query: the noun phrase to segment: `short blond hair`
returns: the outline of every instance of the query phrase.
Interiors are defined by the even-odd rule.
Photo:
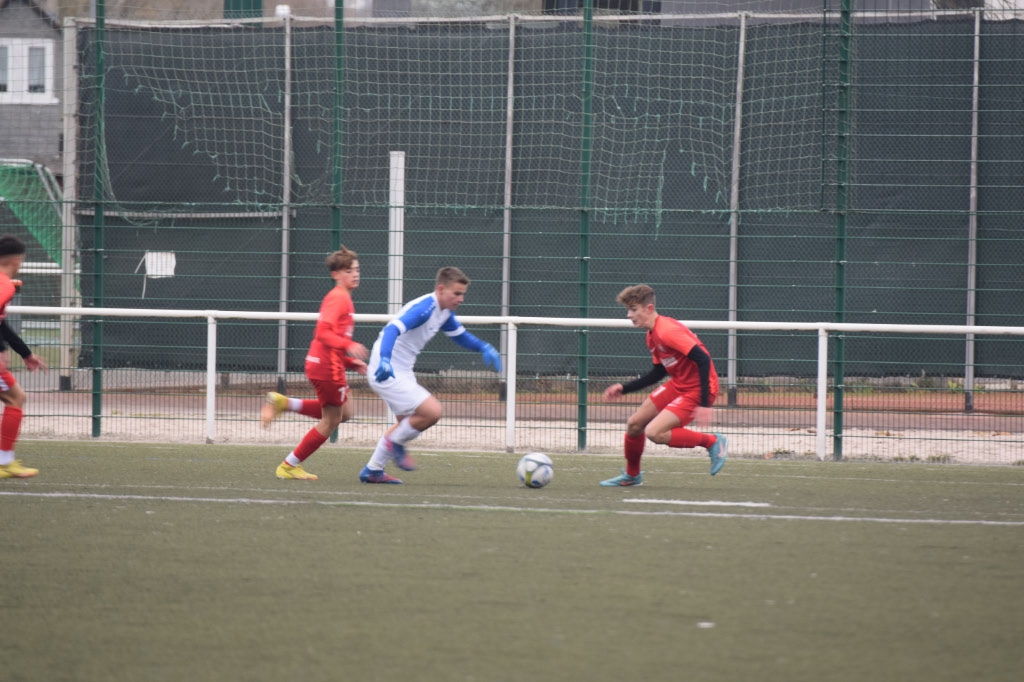
[[[618,294],[616,301],[627,308],[636,305],[645,306],[649,304],[655,304],[655,293],[653,288],[645,284],[640,284],[627,287]]]

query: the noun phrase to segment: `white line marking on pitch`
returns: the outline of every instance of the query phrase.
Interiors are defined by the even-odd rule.
[[[0,496],[81,499],[99,499],[129,501],[220,503],[275,505],[314,505],[344,507],[374,507],[487,511],[501,511],[579,515],[608,514],[638,516],[668,516],[758,520],[787,520],[907,524],[1006,526],[1019,527],[1024,526],[1024,521],[1006,521],[951,519],[917,519],[878,517],[827,516],[760,514],[745,514],[714,512],[668,511],[641,511],[526,507],[481,505],[464,505],[440,503],[397,503],[366,501],[341,501],[295,500],[249,498],[221,498],[174,496],[158,496],[115,494],[0,491]]]
[[[768,503],[748,502],[736,502],[709,500],[702,501],[690,500],[649,499],[637,499],[627,498],[622,502],[631,503],[658,504],[680,505],[687,506],[713,506],[736,507],[761,508],[771,507],[772,505]]]

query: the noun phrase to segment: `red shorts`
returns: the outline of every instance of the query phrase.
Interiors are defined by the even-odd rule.
[[[0,370],[0,392],[5,392],[9,390],[17,384],[14,376],[8,369]]]
[[[309,380],[313,387],[318,401],[321,405],[340,406],[346,402],[348,395],[348,386],[333,381],[309,378]]]
[[[700,390],[683,392],[671,383],[666,383],[654,390],[649,397],[660,412],[666,410],[679,417],[682,427],[693,421],[695,411],[700,405]],[[712,393],[709,400],[713,406],[717,395]]]

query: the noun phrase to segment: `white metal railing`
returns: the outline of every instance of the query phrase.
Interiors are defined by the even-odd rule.
[[[815,452],[819,459],[825,459],[827,452],[826,426],[828,381],[828,342],[830,333],[859,333],[1024,336],[1024,327],[1000,326],[868,324],[817,322],[772,322],[684,320],[685,325],[695,330],[782,331],[816,332],[818,337],[815,412],[816,434]],[[213,443],[216,435],[217,367],[217,324],[219,320],[316,321],[317,313],[295,313],[170,309],[88,308],[32,306],[12,306],[7,310],[24,316],[131,317],[207,319],[206,406],[206,439]],[[516,422],[517,336],[518,328],[524,325],[580,328],[631,328],[633,324],[624,319],[523,317],[515,316],[461,316],[460,321],[469,326],[485,325],[502,325],[508,340],[504,371],[507,387],[505,422],[505,446],[510,451],[514,451]],[[356,323],[386,323],[394,316],[385,314],[355,314]]]

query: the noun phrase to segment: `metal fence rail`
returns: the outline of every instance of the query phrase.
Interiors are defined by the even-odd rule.
[[[504,371],[499,380],[479,369],[449,372],[451,383],[443,390],[455,402],[492,404],[492,409],[468,417],[479,418],[502,435],[488,447],[512,452],[537,441],[523,430],[559,428],[586,446],[588,435],[621,430],[621,424],[610,423],[606,408],[594,395],[581,404],[565,387],[538,388],[539,376],[532,372],[520,372],[520,333],[568,331],[574,334],[629,331],[636,356],[643,357],[642,340],[627,320],[493,316],[464,316],[459,318],[467,327],[501,327],[508,337]],[[813,412],[813,426],[804,431],[813,434],[813,455],[821,460],[830,456],[829,439],[841,439],[849,435],[829,429],[830,418],[835,423],[834,385],[830,382],[830,340],[840,335],[856,339],[903,336],[909,339],[945,337],[960,343],[967,334],[1019,342],[1024,333],[1024,327],[945,325],[891,325],[815,322],[736,322],[732,321],[686,321],[687,325],[705,335],[721,333],[798,335],[814,343],[800,345],[801,352],[811,351],[802,359],[811,370],[804,380],[799,377],[775,378],[775,388],[789,386],[774,405],[770,399],[750,399],[769,383],[756,382],[742,386],[739,406],[718,410],[723,423],[740,425],[735,416],[745,411]],[[238,399],[234,392],[226,396],[224,371],[218,368],[218,326],[232,321],[313,322],[316,314],[205,310],[91,309],[14,306],[10,311],[26,320],[86,314],[97,321],[115,318],[190,320],[205,325],[205,347],[192,349],[199,358],[205,353],[203,380],[205,442],[221,441],[218,428],[238,415],[229,416],[221,403]],[[999,461],[1024,461],[1024,388],[1010,382],[1000,388],[1005,395],[1000,408],[982,412],[973,417],[995,419],[1000,424],[992,434],[1002,434],[1005,457]],[[83,392],[92,394],[92,437],[105,436],[103,424],[110,416],[101,375],[144,369],[102,368],[76,371],[89,373],[93,384]],[[948,401],[934,400],[930,406],[903,409],[907,415],[917,412],[954,419],[957,408]],[[860,409],[869,417],[867,427],[881,433],[888,428],[891,408]],[[557,411],[559,407],[582,408],[576,421],[556,419],[532,409],[543,404]],[[931,393],[956,393],[957,385],[912,385],[904,380],[903,387]],[[356,324],[384,324],[390,315],[356,314]],[[188,379],[170,377],[162,387],[148,386],[151,393],[188,383]],[[890,379],[874,382],[881,398],[885,388],[894,393],[900,382]],[[799,406],[794,402],[792,392],[802,392],[814,398]],[[553,385],[561,381],[573,386],[577,377],[547,377]],[[542,427],[527,416],[531,414],[550,423]],[[51,392],[52,400],[61,401],[62,392]],[[973,436],[981,443],[987,437],[979,431]],[[941,430],[951,433],[965,428],[947,427]],[[112,392],[119,390],[116,382],[106,386]],[[847,386],[847,390],[857,395],[857,386]],[[147,388],[136,389],[135,394],[144,394]],[[643,361],[626,365],[643,367]],[[255,408],[248,419],[255,422]],[[909,432],[920,429],[910,424]]]

